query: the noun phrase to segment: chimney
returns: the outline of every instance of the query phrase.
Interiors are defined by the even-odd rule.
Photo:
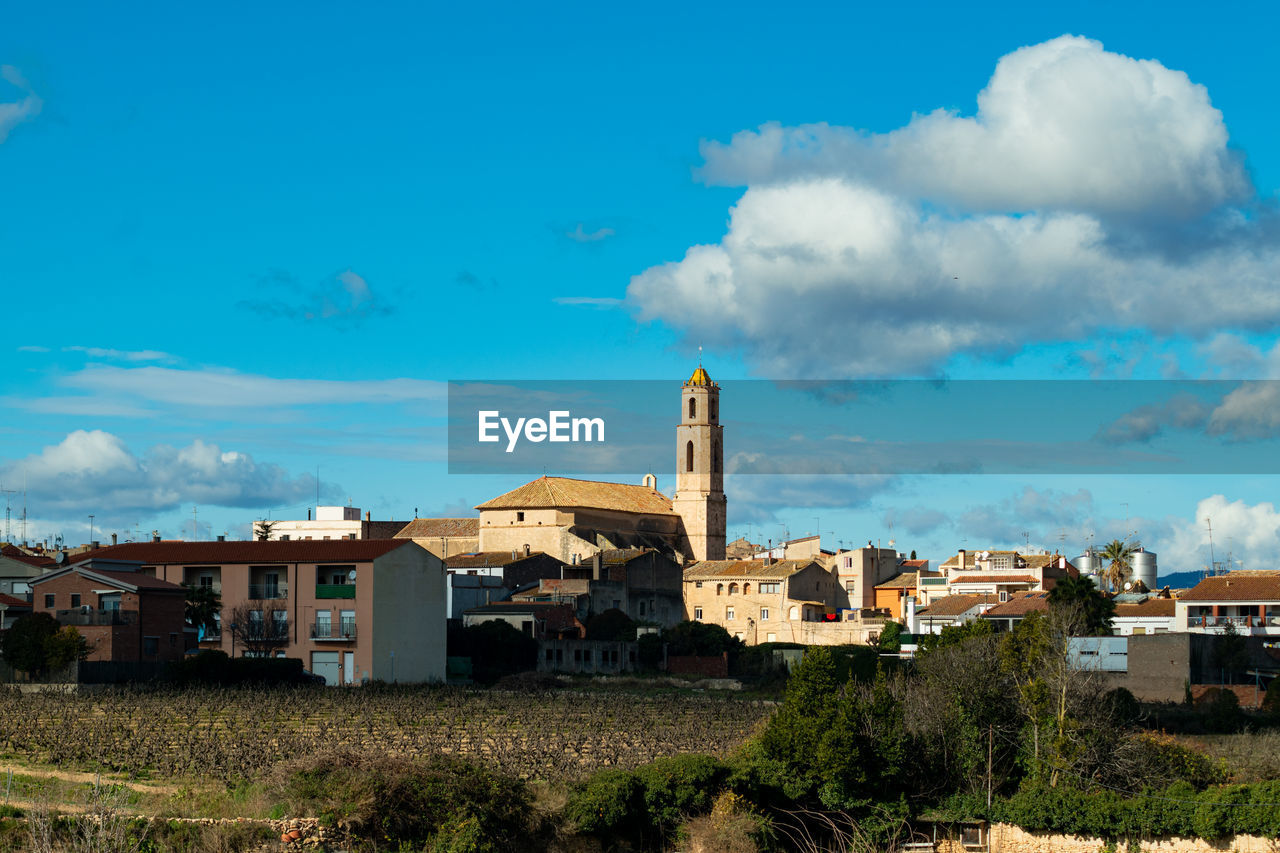
[[[529,543],[525,543],[523,547],[525,557],[529,556],[531,552]]]
[[[99,540],[93,540],[90,544],[93,549],[97,549],[101,547]]]
[[[158,543],[162,540],[158,532],[153,531],[152,542],[154,543]]]
[[[289,541],[290,539],[290,535],[288,534],[284,534],[279,537],[281,542],[282,541]]]
[[[964,571],[966,567],[966,551],[963,549],[959,549],[958,556],[959,570]]]
[[[601,573],[602,559],[600,553],[596,552],[592,558],[592,579],[597,581],[601,580]]]
[[[1065,556],[1060,556],[1058,562],[1059,563],[1058,568],[1065,570],[1066,566],[1066,561]]]
[[[366,521],[371,521],[371,511],[366,511]]]
[[[226,539],[225,535],[219,535],[216,537],[216,541],[220,542],[224,542],[227,540]]]
[[[111,543],[114,547],[118,542],[118,533],[111,533]]]
[[[311,508],[308,508],[308,512],[307,519],[308,521],[312,520],[312,512]]]

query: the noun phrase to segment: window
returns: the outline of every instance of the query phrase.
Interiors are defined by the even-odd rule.
[[[645,613],[645,602],[641,601],[639,604],[639,615],[644,617]]]
[[[331,620],[332,615],[330,610],[318,610],[315,615],[316,621],[315,625],[317,638],[327,638],[331,636],[331,629],[332,625]]]
[[[724,584],[717,584],[716,589],[716,595],[718,596],[724,593]]]
[[[55,594],[45,594],[44,599],[44,607],[48,609],[55,609],[56,599]]]
[[[143,655],[149,657],[157,656],[159,651],[159,637],[144,637],[143,642]]]
[[[760,613],[760,620],[765,621],[769,620],[770,616],[768,608],[761,608]]]
[[[719,441],[713,441],[712,454],[712,464],[714,473],[721,473],[721,455]]]
[[[692,441],[688,441],[686,447],[686,472],[693,472],[694,468],[694,446]]]
[[[728,588],[728,592],[730,595],[734,595],[738,593],[738,585],[735,583],[731,583]]]
[[[715,422],[718,416],[718,403],[717,398],[711,397],[709,402],[710,404],[710,421]]]
[[[208,589],[213,589],[213,578],[211,574],[205,573],[207,574],[201,574],[198,579],[198,583],[201,588]]]
[[[742,591],[744,595],[750,594],[750,583],[744,582],[743,586]]]
[[[516,514],[516,522],[523,522],[525,519],[525,513],[522,511],[518,511]]]
[[[695,588],[700,589],[704,586],[702,581],[698,581],[696,582],[695,583]]]
[[[694,607],[694,621],[701,621],[703,618],[703,609],[700,607]]]
[[[855,592],[856,582],[851,580],[845,582],[845,591],[851,594]]]
[[[176,647],[178,635],[172,632],[169,635],[169,645],[171,648]]]
[[[342,636],[347,637],[355,636],[356,618],[354,610],[341,610],[339,616],[339,623]]]
[[[778,594],[780,591],[780,582],[771,582],[769,583],[760,583],[758,587],[758,594]]]
[[[688,402],[688,416],[691,421],[696,417],[696,399],[692,396],[690,396]]]
[[[77,608],[81,606],[81,594],[77,593],[72,593],[70,596],[70,606],[73,608]]]
[[[799,609],[793,605],[789,610],[788,615],[788,619],[793,620],[797,620],[799,617]]]
[[[777,637],[776,633],[771,632],[766,634],[766,642],[773,643],[777,641]]]
[[[735,608],[731,606],[726,608],[726,620],[733,620],[736,618],[735,613]]]

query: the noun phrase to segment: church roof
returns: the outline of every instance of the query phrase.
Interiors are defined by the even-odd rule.
[[[687,386],[712,386],[714,384],[706,370],[700,364],[685,384]]]
[[[781,560],[769,562],[758,560],[710,560],[698,562],[684,570],[685,581],[724,578],[786,578],[811,565],[817,565],[813,560]]]
[[[672,515],[673,511],[671,500],[653,489],[643,485],[634,485],[544,476],[479,505],[478,510],[505,509],[579,508],[599,509],[650,515]]]

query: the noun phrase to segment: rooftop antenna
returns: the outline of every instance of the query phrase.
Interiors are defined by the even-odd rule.
[[[24,466],[23,473],[23,507],[21,527],[22,532],[21,537],[25,546],[27,538],[26,524],[27,520],[27,507],[26,503],[27,487],[27,474]]]
[[[699,367],[702,367],[702,357],[703,349],[702,345],[698,345],[698,363]]]
[[[94,522],[95,516],[94,514],[89,514],[88,516],[90,523],[89,538],[89,542],[92,543],[93,539]]]
[[[1211,558],[1209,570],[1209,574],[1214,577],[1217,574],[1212,535],[1211,517],[1206,517],[1206,522],[1208,530],[1208,534],[1211,553]]]
[[[193,541],[198,541],[198,507],[193,506],[192,514],[193,516]]]

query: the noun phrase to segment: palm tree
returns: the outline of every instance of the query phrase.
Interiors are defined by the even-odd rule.
[[[202,586],[186,585],[185,619],[188,623],[197,628],[201,636],[216,636],[219,631],[219,622],[216,617],[220,613],[222,605],[220,597],[211,586]]]
[[[1132,570],[1131,557],[1135,550],[1132,546],[1121,540],[1114,540],[1104,546],[1100,555],[1103,559],[1110,562],[1104,576],[1112,592],[1118,592],[1122,590],[1125,582]]]

